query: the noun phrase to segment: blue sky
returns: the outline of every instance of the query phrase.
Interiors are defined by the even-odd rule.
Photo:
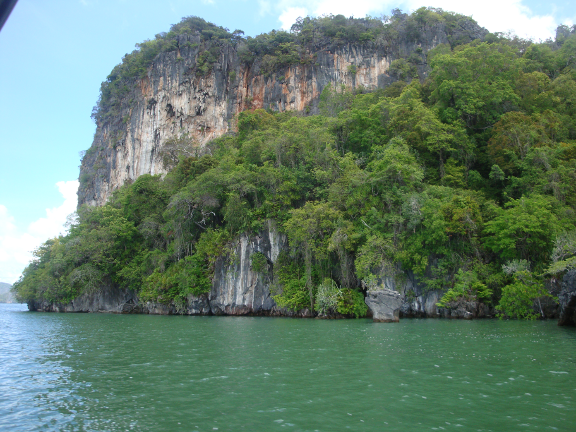
[[[357,16],[389,14],[392,9],[398,7],[407,12],[422,6],[432,6],[471,15],[482,25],[493,31],[514,31],[521,36],[542,39],[553,36],[557,24],[576,22],[576,3],[563,0],[547,2],[508,0],[476,2],[465,2],[454,0],[422,1],[328,0],[172,0],[163,2],[144,0],[20,0],[0,33],[0,280],[13,284],[31,257],[30,252],[43,241],[62,232],[66,215],[76,208],[75,193],[80,161],[79,152],[90,147],[95,127],[89,115],[98,97],[100,84],[124,55],[134,49],[135,44],[164,31],[185,16],[196,15],[232,30],[239,29],[252,36],[276,28],[289,27],[297,16],[337,13]]]

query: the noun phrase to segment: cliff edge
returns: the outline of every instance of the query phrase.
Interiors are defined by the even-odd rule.
[[[139,44],[139,50],[125,56],[123,62],[114,69],[102,86],[101,95],[93,114],[97,124],[93,143],[83,156],[80,172],[79,205],[103,205],[117,188],[145,174],[164,174],[168,171],[162,153],[167,141],[184,137],[189,140],[194,151],[203,152],[207,142],[235,130],[235,119],[238,113],[251,109],[265,109],[278,112],[295,111],[313,114],[318,112],[320,95],[328,85],[360,91],[368,91],[386,87],[397,80],[425,79],[428,73],[428,53],[441,44],[456,45],[483,38],[489,33],[470,18],[433,9],[422,9],[422,13],[409,15],[396,11],[387,22],[373,19],[347,19],[340,15],[313,19],[299,19],[290,33],[273,31],[255,38],[244,38],[239,30],[232,32],[194,17],[186,18],[167,33],[157,35],[155,40]]]

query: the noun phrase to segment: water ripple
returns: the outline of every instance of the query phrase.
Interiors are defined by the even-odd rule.
[[[330,321],[269,318],[127,316],[94,314],[49,314],[24,312],[22,306],[0,305],[0,430],[139,431],[169,430],[269,431],[289,429],[301,431],[353,431],[466,430],[495,431],[514,430],[573,430],[575,410],[576,332],[557,327],[553,322],[405,320],[395,325],[374,324],[368,320]]]

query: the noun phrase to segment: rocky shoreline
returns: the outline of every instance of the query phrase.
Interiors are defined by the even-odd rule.
[[[210,293],[197,296],[190,295],[183,304],[151,302],[140,302],[136,292],[129,290],[124,290],[109,285],[96,293],[82,295],[67,304],[44,302],[28,302],[29,311],[44,312],[144,314],[165,315],[186,315],[259,316],[336,319],[349,318],[343,315],[335,314],[319,316],[308,309],[295,311],[278,307],[267,291],[266,301],[260,301],[260,307],[255,308],[250,304],[222,303],[217,290],[213,289]],[[407,300],[406,296],[396,291],[384,288],[368,291],[365,301],[369,309],[367,316],[377,322],[399,322],[400,318],[488,319],[497,317],[494,307],[479,302],[460,302],[451,308],[439,308],[432,301],[439,299],[440,293],[433,291]],[[576,326],[576,270],[564,276],[563,287],[559,297],[560,302],[555,311],[546,316],[547,319],[559,319],[558,324],[562,326]]]
[[[83,294],[67,304],[44,302],[31,302],[27,304],[30,311],[58,312],[97,312],[130,314],[187,315],[273,316],[311,318],[318,315],[309,309],[295,311],[277,306],[270,289],[274,266],[281,251],[288,248],[287,239],[270,224],[258,235],[250,236],[242,235],[230,255],[218,259],[210,293],[197,296],[190,295],[181,304],[140,301],[136,292],[119,288],[113,285],[104,286],[96,292]],[[381,278],[376,289],[368,290],[365,301],[369,308],[368,316],[379,322],[397,322],[401,318],[437,318],[460,319],[494,318],[496,314],[494,307],[480,302],[462,301],[450,305],[450,309],[436,306],[443,294],[440,290],[428,290],[409,271],[401,283],[393,278]],[[550,319],[559,319],[559,325],[576,325],[576,269],[566,273],[558,291],[559,305],[552,301],[543,305],[544,317]],[[255,253],[262,253],[269,262],[267,271],[257,272],[252,269],[250,257]],[[321,318],[346,318],[338,314],[318,317]]]

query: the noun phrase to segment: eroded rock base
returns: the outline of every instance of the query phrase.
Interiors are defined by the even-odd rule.
[[[366,304],[372,313],[374,323],[375,322],[385,322],[383,323],[399,322],[400,309],[402,305],[402,298],[401,294],[395,291],[384,288],[381,289],[368,291],[368,295],[365,299]]]

